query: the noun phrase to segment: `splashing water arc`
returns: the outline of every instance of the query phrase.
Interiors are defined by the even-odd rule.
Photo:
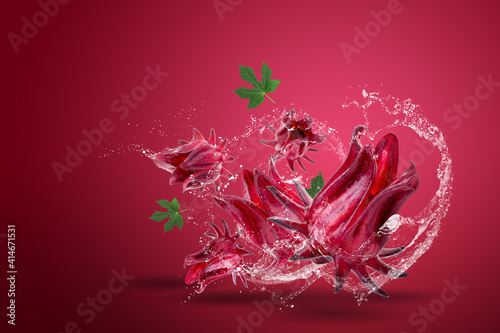
[[[452,160],[442,132],[424,116],[419,105],[412,103],[411,99],[401,100],[392,96],[384,97],[375,92],[370,93],[363,90],[361,102],[356,100],[347,101],[342,107],[349,118],[362,114],[366,127],[371,129],[362,134],[372,141],[377,133],[386,134],[394,128],[407,128],[432,145],[440,154],[440,161],[437,170],[438,187],[435,193],[422,210],[413,216],[407,217],[396,214],[391,216],[379,230],[378,235],[391,234],[395,246],[404,246],[405,250],[390,260],[390,266],[404,273],[429,249],[439,232],[442,220],[448,212],[452,191]],[[214,268],[235,271],[246,282],[245,277],[262,291],[266,290],[283,302],[289,301],[321,277],[335,288],[336,284],[335,264],[330,262],[319,265],[308,260],[281,261],[285,263],[270,271],[266,269],[277,255],[273,250],[286,248],[290,244],[306,246],[306,241],[300,236],[274,240],[266,246],[256,248],[249,234],[231,218],[231,230],[236,224],[239,231],[235,239],[220,236],[211,241],[231,249],[240,234],[238,248],[231,260],[213,260],[206,268],[204,262],[194,262],[202,257],[201,252],[187,257],[187,264],[194,264],[186,281],[191,284],[199,274],[209,276]],[[278,139],[281,132],[271,127],[280,123],[284,115],[295,115],[294,111],[275,109],[261,118],[250,116],[251,122],[246,128],[243,134],[224,141],[226,150],[235,158],[213,161],[217,166],[230,160],[237,160],[239,165],[228,163],[228,167],[236,177],[229,177],[233,180],[242,173],[244,180],[253,173],[241,169],[250,167],[246,163],[254,160],[256,169],[265,170],[268,162],[265,158],[257,157],[256,152],[270,148],[260,144],[258,138],[266,139],[264,135],[267,128],[272,129]],[[315,119],[313,130],[320,138],[326,135],[327,141],[321,140],[320,150],[337,156],[340,162],[344,160],[348,153],[336,129],[329,126],[327,122],[321,122]],[[215,201],[219,207],[224,209],[224,200],[218,199],[211,200],[211,195],[186,188],[188,192],[194,196],[193,202],[203,202],[210,220],[215,222],[223,215],[220,209],[213,206]],[[350,273],[342,289],[353,293],[360,304],[372,291],[362,284]],[[304,154],[289,154],[287,159],[291,169],[281,174],[282,181],[289,184],[299,181],[303,176],[293,173],[293,161]],[[371,123],[372,113],[381,111],[388,123],[378,128]],[[377,285],[381,287],[396,277],[372,272]],[[299,110],[304,119],[296,122],[306,131],[312,123],[312,119],[306,112]],[[189,218],[195,224],[202,223],[201,215],[197,213]],[[215,149],[215,134],[211,134],[208,147]],[[224,191],[232,189],[226,184],[220,188],[219,197],[223,198]],[[244,260],[236,255],[243,255],[250,251],[256,254]],[[183,143],[191,145],[205,144],[202,139]],[[260,140],[260,142],[273,147],[278,140],[274,141]],[[193,203],[189,208],[193,212],[200,212]],[[236,199],[230,205],[237,205],[245,199]],[[310,137],[309,131],[297,137]],[[202,155],[196,149],[190,155]],[[239,271],[244,262],[246,272]],[[149,158],[155,160],[155,155],[150,154]],[[200,244],[206,241],[201,237]],[[282,155],[275,155],[276,160]],[[242,250],[240,246],[251,251]],[[361,124],[353,123],[352,127]],[[268,176],[258,176],[262,179]],[[298,164],[304,169],[302,163]],[[221,273],[220,277],[227,275]]]
[[[412,217],[405,217],[395,214],[384,225],[393,235],[393,239],[398,239],[398,230],[402,225],[411,230],[412,238],[406,239],[403,245],[407,248],[401,254],[392,260],[390,265],[402,271],[407,270],[429,249],[439,232],[442,220],[448,212],[452,191],[452,160],[442,132],[423,115],[419,105],[412,103],[411,99],[402,100],[392,97],[382,97],[377,93],[369,93],[363,90],[364,103],[351,101],[343,105],[344,108],[354,108],[363,113],[367,125],[370,125],[369,116],[370,108],[377,104],[381,106],[385,112],[395,118],[391,124],[377,130],[372,134],[398,127],[406,127],[411,129],[420,137],[430,142],[439,152],[441,157],[437,171],[438,187],[434,195],[423,209]],[[284,268],[272,274],[251,276],[249,280],[264,290],[268,290],[273,293],[273,286],[286,284],[285,293],[279,297],[283,300],[288,300],[299,294],[318,279],[323,278],[334,287],[335,279],[331,264],[323,265],[318,265],[311,263],[292,263],[295,269]],[[337,131],[329,127],[324,123],[317,123],[316,131],[329,136],[326,149],[337,153],[341,159],[346,156],[345,150],[341,142],[336,136]],[[353,293],[360,303],[371,292],[350,276],[343,289]],[[270,116],[251,121],[254,125],[249,127],[245,133],[246,137],[257,131],[262,131],[262,125],[270,121]],[[375,278],[380,287],[394,278],[388,276],[377,274]],[[260,260],[253,269],[266,266],[265,260]]]

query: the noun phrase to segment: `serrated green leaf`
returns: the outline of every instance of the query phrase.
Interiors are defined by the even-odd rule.
[[[166,222],[164,226],[164,232],[166,232],[172,230],[176,224],[182,231],[183,223],[183,218],[180,214],[176,214]]]
[[[173,198],[171,204],[176,212],[177,211],[178,211],[180,207],[180,205],[177,199],[175,198]]]
[[[179,214],[187,210],[179,211],[180,205],[177,199],[175,198],[170,202],[167,200],[160,200],[156,202],[160,205],[168,210],[168,212],[157,211],[149,218],[155,221],[160,222],[168,218],[167,222],[164,225],[164,232],[168,231],[173,229],[176,224],[182,231],[183,223],[183,217]]]
[[[160,201],[156,201],[161,207],[169,209],[171,208],[171,205],[169,201],[167,200],[158,200]]]
[[[321,172],[319,172],[318,176],[314,177],[311,181],[311,185],[309,189],[307,187],[306,190],[311,197],[312,198],[314,198],[321,189],[323,188],[325,181],[322,175],[321,176]]]
[[[264,62],[261,69],[262,82],[258,81],[252,68],[243,66],[239,63],[240,71],[240,75],[243,80],[253,85],[252,89],[244,87],[240,87],[234,91],[240,98],[245,99],[249,99],[249,103],[247,109],[255,108],[259,105],[264,101],[264,97],[268,97],[274,104],[275,102],[266,94],[275,91],[281,81],[274,79],[272,80],[270,79],[272,71]]]
[[[247,109],[251,109],[256,107],[260,105],[264,100],[265,99],[263,94],[258,91],[253,90],[255,89],[244,88],[246,87],[241,87],[236,90],[233,92],[237,93],[240,98],[247,98],[249,99],[249,103]]]
[[[169,211],[174,212],[178,211],[180,206],[177,199],[175,198],[173,198],[171,203],[167,200],[161,200],[157,201],[158,204],[164,208],[168,209]]]
[[[174,215],[178,213],[172,212],[163,212],[157,211],[148,219],[151,219],[157,222],[159,222],[165,219],[166,218],[174,216]]]

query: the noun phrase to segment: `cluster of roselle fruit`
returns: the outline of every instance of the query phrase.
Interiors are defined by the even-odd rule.
[[[275,136],[274,140],[260,142],[276,149],[270,159],[267,173],[257,169],[243,171],[243,180],[246,192],[245,198],[231,195],[214,196],[215,203],[235,219],[241,231],[232,236],[226,223],[223,219],[224,232],[216,224],[210,223],[216,233],[206,233],[210,240],[203,249],[185,258],[185,267],[191,266],[186,277],[186,283],[191,284],[197,282],[199,287],[196,291],[200,294],[210,282],[232,274],[235,285],[238,275],[247,287],[245,274],[255,274],[245,263],[244,256],[252,254],[237,243],[241,232],[256,246],[272,256],[273,262],[258,274],[272,274],[278,270],[289,260],[309,260],[318,265],[331,264],[335,272],[335,292],[341,291],[350,271],[370,290],[384,297],[389,295],[377,285],[367,268],[395,278],[404,278],[407,274],[388,265],[382,259],[399,254],[405,247],[385,248],[391,233],[384,225],[392,215],[396,214],[407,199],[415,192],[419,185],[419,180],[414,163],[401,176],[397,177],[399,153],[397,137],[391,133],[384,136],[373,149],[370,145],[361,146],[360,137],[366,126],[357,126],[353,131],[349,151],[342,165],[317,194],[312,198],[300,182],[293,180],[294,190],[279,176],[275,164],[278,159],[286,159],[293,172],[295,161],[305,171],[301,158],[314,163],[306,153],[315,150],[311,146],[326,141],[326,136],[314,134],[312,130],[312,117],[295,120],[295,112],[291,111],[285,115],[281,125],[278,129],[268,126]],[[221,164],[235,160],[223,151],[225,140],[217,145],[213,128],[207,141],[195,128],[192,141],[180,141],[180,147],[169,149],[155,155],[154,159],[157,165],[172,173],[170,184],[183,183],[183,190],[201,189],[212,184],[217,188],[222,176],[232,176]]]

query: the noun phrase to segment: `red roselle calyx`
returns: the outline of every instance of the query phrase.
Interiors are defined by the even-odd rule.
[[[217,225],[210,223],[217,234],[208,233],[204,235],[212,239],[203,249],[193,254],[187,256],[183,267],[192,266],[185,279],[187,284],[198,283],[199,287],[195,292],[201,293],[210,282],[231,274],[233,277],[234,284],[236,284],[236,277],[239,276],[247,288],[247,282],[243,270],[250,272],[249,268],[243,263],[242,256],[252,254],[235,243],[239,236],[239,232],[231,237],[226,221],[222,220],[224,228],[223,233]]]
[[[399,157],[397,137],[391,133],[384,136],[373,150],[370,145],[362,146],[359,141],[360,134],[367,128],[359,126],[354,129],[348,154],[340,168],[327,182],[314,198],[310,197],[302,184],[294,180],[295,190],[291,189],[278,175],[274,162],[277,158],[270,158],[268,174],[256,169],[252,172],[248,170],[243,170],[243,179],[247,194],[247,199],[229,195],[214,198],[215,202],[238,222],[249,240],[274,258],[273,264],[264,269],[264,274],[271,274],[282,267],[289,260],[310,260],[316,264],[331,264],[335,274],[335,292],[341,290],[351,270],[365,286],[381,296],[388,297],[387,293],[379,287],[368,272],[367,267],[385,275],[401,278],[408,275],[384,263],[381,259],[399,254],[405,247],[384,248],[390,237],[390,228],[384,225],[392,215],[397,214],[402,205],[418,188],[419,180],[414,163],[400,177],[396,177]],[[227,240],[228,230],[226,225],[225,246],[217,247],[211,243],[205,248],[207,258],[189,272],[185,282],[199,281],[203,288],[211,281],[231,273],[242,275],[246,270],[241,256],[248,253],[235,245],[236,239]],[[186,263],[192,263],[197,254],[186,257]],[[293,115],[287,119],[292,123]]]
[[[286,159],[291,170],[295,172],[294,162],[297,161],[302,170],[306,171],[301,158],[303,158],[312,163],[316,163],[306,154],[309,151],[318,152],[312,146],[326,141],[326,136],[316,134],[312,132],[312,126],[313,120],[311,116],[298,120],[295,119],[295,111],[291,110],[283,118],[281,126],[277,129],[268,124],[268,128],[272,131],[275,136],[275,140],[259,140],[263,144],[269,146],[275,149],[275,154],[271,157],[276,161],[282,158]]]
[[[223,163],[234,161],[234,157],[229,156],[223,152],[227,139],[221,140],[219,144],[216,144],[216,138],[214,129],[212,127],[208,140],[195,128],[193,128],[193,137],[191,141],[179,140],[180,146],[173,149],[168,148],[161,152],[154,155],[153,159],[157,166],[171,173],[170,184],[183,183],[183,191],[199,189],[201,190],[208,185],[213,184],[217,190],[220,185],[220,175],[232,179],[233,175],[225,168],[223,167]]]

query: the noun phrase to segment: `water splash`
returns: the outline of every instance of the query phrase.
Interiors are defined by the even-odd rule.
[[[229,139],[226,146],[228,150],[242,164],[238,169],[233,167],[230,171],[238,175],[244,168],[249,169],[257,168],[261,170],[267,170],[269,156],[274,153],[270,148],[260,143],[259,140],[269,140],[274,139],[274,135],[268,129],[267,125],[269,124],[276,128],[279,127],[285,114],[294,109],[303,119],[311,115],[308,112],[297,107],[289,108],[275,108],[260,118],[250,115],[250,123],[245,128],[242,135],[233,137]],[[331,152],[337,157],[339,162],[343,161],[347,153],[347,148],[343,143],[337,130],[329,126],[328,122],[315,119],[313,124],[314,132],[318,134],[327,136],[327,140],[318,146],[322,152]],[[286,182],[292,183],[292,179],[299,180],[303,177],[293,173],[287,169],[282,174]],[[316,175],[307,174],[305,181],[308,181]]]
[[[411,99],[401,100],[392,96],[382,97],[379,93],[362,90],[363,102],[351,101],[343,105],[344,110],[353,108],[355,113],[361,111],[367,125],[373,128],[365,134],[372,140],[379,132],[398,127],[405,127],[411,129],[420,137],[428,141],[439,151],[441,159],[437,169],[438,189],[422,211],[410,217],[395,215],[387,221],[380,232],[390,232],[394,239],[406,246],[406,250],[391,261],[390,265],[404,272],[417,261],[430,247],[439,233],[442,219],[446,216],[450,205],[453,178],[452,171],[452,160],[444,137],[440,129],[426,118],[419,105],[413,103]],[[288,263],[278,271],[270,274],[257,274],[249,278],[260,290],[267,290],[274,294],[277,286],[287,291],[280,293],[280,299],[287,301],[298,295],[318,279],[323,277],[330,285],[335,286],[334,264],[318,265],[301,261],[296,261]],[[335,152],[341,160],[345,157],[346,150],[338,138],[336,130],[329,127],[327,123],[320,123],[315,121],[316,126],[315,131],[328,136],[329,140],[321,149]],[[259,119],[252,118],[252,123],[247,128],[242,137],[246,138],[251,137],[257,133],[261,134],[267,123],[273,124],[279,121],[285,111],[281,113],[276,111]],[[343,289],[352,292],[359,305],[366,300],[370,291],[350,274]],[[391,116],[392,123],[375,130],[370,122],[372,109],[381,107],[386,114]],[[392,277],[374,273],[374,278],[380,287],[394,278]],[[265,256],[253,264],[253,268],[257,272],[268,264],[269,260]],[[266,168],[266,162],[262,161],[259,165],[262,169]],[[305,112],[301,113],[306,116]]]
[[[444,137],[440,129],[426,118],[419,105],[413,103],[411,99],[401,100],[392,96],[384,97],[379,93],[362,90],[362,101],[351,100],[342,105],[346,112],[361,112],[366,125],[372,128],[364,133],[368,138],[373,140],[377,133],[400,127],[412,129],[419,137],[428,141],[439,151],[441,159],[436,174],[439,184],[435,193],[421,212],[409,217],[395,215],[386,222],[381,232],[391,232],[393,240],[406,246],[406,250],[390,261],[392,266],[404,272],[411,266],[429,249],[439,233],[441,222],[448,212],[452,191],[452,160]],[[287,302],[295,297],[320,278],[335,286],[334,264],[317,265],[306,261],[291,261],[278,270],[270,274],[263,273],[262,269],[268,266],[272,259],[267,251],[255,247],[244,233],[240,242],[255,253],[249,264],[255,273],[247,279],[254,284],[258,290],[271,292],[272,296],[282,302]],[[259,118],[250,115],[250,122],[241,135],[229,139],[226,148],[238,161],[228,168],[236,176],[241,174],[243,167],[250,169],[250,164],[262,170],[267,170],[269,150],[259,143],[259,139],[269,140],[272,135],[266,131],[268,123],[276,127],[284,116],[291,108],[277,109]],[[193,199],[188,219],[193,223],[200,226],[219,219],[220,212],[213,204],[210,192],[191,191]],[[348,152],[336,130],[326,122],[314,121],[314,129],[316,133],[326,135],[328,139],[321,146],[322,151],[332,152],[341,162]],[[365,301],[370,291],[350,274],[343,289],[352,292],[359,305]],[[391,123],[377,129],[372,123],[372,113],[375,109],[380,110],[390,117]],[[129,152],[137,152],[151,158],[151,151],[141,145],[129,146]],[[380,287],[394,279],[385,275],[373,274],[374,279]],[[287,183],[294,179],[301,179],[295,174],[286,172],[282,175]],[[221,193],[233,190],[237,187],[228,182],[221,189]],[[293,107],[303,118],[309,115],[303,110]],[[201,214],[208,214],[208,219],[201,218]],[[309,174],[302,178],[314,177]],[[241,189],[236,193],[241,196]]]
[[[452,159],[442,132],[438,127],[430,122],[423,114],[420,106],[413,103],[411,99],[402,100],[392,97],[383,97],[377,92],[369,93],[363,90],[363,97],[366,102],[362,104],[354,102],[351,103],[361,109],[366,119],[369,119],[369,107],[375,103],[379,103],[387,113],[395,117],[393,123],[376,131],[376,133],[390,128],[405,127],[412,129],[417,135],[431,143],[439,152],[441,157],[437,171],[438,187],[434,195],[423,210],[411,217],[394,216],[386,223],[393,232],[393,237],[397,238],[397,231],[400,226],[412,227],[413,237],[407,243],[405,251],[396,257],[392,265],[404,271],[414,264],[430,247],[439,233],[442,219],[446,216],[450,205],[453,178],[452,167]],[[382,285],[392,279],[384,276],[379,276],[378,284]]]

